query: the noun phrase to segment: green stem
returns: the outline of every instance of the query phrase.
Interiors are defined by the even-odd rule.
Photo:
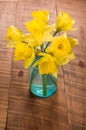
[[[58,32],[62,31],[60,29],[56,29],[56,30],[53,35],[54,37]]]
[[[50,42],[48,42],[45,48],[45,49],[49,46]],[[44,51],[45,51],[45,50],[44,49]]]
[[[46,90],[47,82],[47,78],[45,74],[42,75],[42,79],[43,91],[43,96],[46,96]]]
[[[56,29],[56,30],[53,35],[54,37],[58,32],[62,31],[60,29]],[[45,48],[45,49],[49,46],[50,42],[48,42]]]
[[[41,51],[44,52],[44,45],[41,45]]]

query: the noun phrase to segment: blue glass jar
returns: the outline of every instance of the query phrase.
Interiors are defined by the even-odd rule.
[[[57,79],[51,74],[45,74],[43,75],[39,74],[38,69],[38,67],[34,67],[33,64],[30,68],[30,79],[29,84],[30,82],[29,87],[30,85],[30,90],[34,95],[44,98],[48,97],[52,95],[56,92],[57,88]]]

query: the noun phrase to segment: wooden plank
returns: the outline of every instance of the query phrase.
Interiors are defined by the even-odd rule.
[[[9,105],[8,116],[7,129],[12,130],[45,130],[51,130],[49,129],[56,130],[61,130],[66,129],[64,130],[69,130],[68,121],[67,109],[66,102],[65,91],[64,87],[63,74],[62,69],[58,70],[60,71],[58,83],[58,90],[53,96],[46,99],[38,98],[30,93],[28,86],[28,80],[29,80],[28,76],[28,72],[29,71],[25,70],[24,71],[23,62],[17,61],[12,61],[11,84],[9,95]],[[50,11],[51,13],[51,23],[54,21],[56,13],[54,0],[51,1],[47,0],[46,1],[42,0],[36,0],[38,1],[32,0],[34,1],[19,0],[17,3],[16,16],[16,20],[15,25],[20,28],[24,29],[23,23],[31,19],[31,12],[34,10],[42,9],[46,9]],[[49,1],[51,3],[51,7],[49,3]]]
[[[76,25],[78,29],[76,33],[76,31],[71,33],[70,31],[69,35],[72,36],[73,36],[79,39],[79,44],[74,50],[74,51],[76,55],[76,60],[72,61],[69,65],[65,65],[63,69],[64,73],[65,86],[66,90],[67,99],[68,115],[69,123],[71,127],[72,130],[85,130],[86,128],[86,72],[86,43],[85,45],[86,39],[86,29],[85,31],[86,25],[86,6],[86,1],[84,0],[81,1],[79,0],[78,1],[76,0],[73,1],[67,0],[65,2],[62,0],[58,1],[57,2],[57,9],[63,11],[65,11],[71,14],[72,18],[74,18],[76,21]]]
[[[14,14],[15,6],[15,2],[11,3],[13,2],[1,2],[0,0],[0,130],[5,130],[6,126],[7,115],[8,103],[8,97],[10,84],[11,74],[11,64],[12,56],[12,52],[11,50],[6,48],[5,39],[4,41],[5,37],[6,30],[9,25],[14,23]]]

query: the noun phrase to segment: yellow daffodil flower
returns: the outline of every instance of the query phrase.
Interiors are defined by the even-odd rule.
[[[75,58],[75,56],[72,50],[74,46],[78,44],[78,40],[74,38],[69,37],[68,38],[66,33],[59,35],[55,36],[61,31],[65,31],[74,30],[73,27],[73,26],[75,22],[69,15],[68,13],[64,12],[59,12],[57,17],[56,19],[56,23],[54,24],[49,25],[48,23],[49,21],[49,12],[45,10],[40,10],[36,11],[33,11],[32,14],[33,18],[32,20],[25,23],[26,27],[26,28],[28,31],[27,33],[23,33],[18,29],[12,25],[7,29],[6,37],[7,47],[14,47],[14,59],[17,60],[24,60],[24,65],[26,69],[32,64],[34,64],[34,66],[38,66],[39,73],[42,74],[53,74],[54,77],[57,77],[58,66],[61,65],[67,64],[69,61]],[[37,55],[39,59],[35,62],[35,58]]]
[[[57,72],[57,66],[55,62],[54,57],[53,57],[50,55],[45,53],[41,53],[38,55],[42,56],[44,57],[42,57],[33,65],[36,66],[38,65],[38,69],[40,74],[52,74],[56,72]]]
[[[55,28],[55,24],[45,26],[43,22],[35,21],[37,20],[32,20],[31,22],[27,22],[26,25],[27,30],[31,33],[32,36],[34,41],[35,41],[33,44],[34,47],[39,46],[45,43],[46,42],[54,40],[53,39],[53,37],[51,33],[52,33]]]
[[[45,28],[45,25],[42,20],[41,22],[36,20],[32,20],[32,21],[25,23],[27,29],[30,33],[35,34],[40,32],[41,34],[43,32]]]
[[[25,68],[28,68],[31,64],[33,61],[35,57],[35,53],[33,47],[26,45],[28,44],[23,43],[19,43],[17,44],[16,44],[14,52],[14,60],[25,60]]]
[[[47,47],[46,52],[51,53],[56,57],[60,58],[61,59],[62,58],[70,52],[71,52],[71,45],[67,38],[66,34],[64,34],[60,36],[56,38],[55,38],[48,48]]]
[[[14,47],[17,43],[21,41],[22,32],[12,25],[8,28],[6,36],[7,47]]]
[[[35,19],[38,21],[42,21],[45,25],[48,23],[49,17],[49,12],[45,10],[40,10],[38,11],[34,11],[33,10],[32,15],[34,18]]]
[[[45,43],[45,42],[52,41],[53,37],[51,34],[54,30],[55,28],[55,24],[49,25],[48,26],[49,15],[48,11],[44,10],[45,11],[38,10],[40,11],[33,11],[32,15],[34,18],[32,21],[28,22],[25,24],[27,29],[33,36],[33,37],[36,41],[33,46],[39,46]]]
[[[72,30],[72,28],[75,22],[76,21],[72,20],[68,13],[64,12],[59,12],[57,17],[56,20],[56,24],[57,30],[66,31]]]
[[[46,52],[52,54],[56,59],[56,61],[58,65],[62,65],[63,61],[66,63],[67,62],[63,60],[66,60],[68,57],[68,55],[72,57],[71,58],[72,60],[74,57],[73,53],[72,55],[70,55],[72,52],[72,48],[71,44],[68,39],[66,34],[64,34],[59,37],[54,39],[50,46],[46,49]]]

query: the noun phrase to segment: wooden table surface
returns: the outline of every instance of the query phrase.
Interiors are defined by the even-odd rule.
[[[86,0],[0,0],[0,130],[86,130],[86,42]],[[29,71],[25,70],[24,71],[23,62],[17,61],[13,61],[13,54],[11,49],[7,49],[6,46],[5,40],[6,30],[8,26],[12,24],[13,25],[21,29],[25,30],[24,27],[23,23],[31,19],[31,13],[33,10],[37,10],[40,9],[47,9],[50,13],[50,21],[52,24],[55,20],[58,11],[65,11],[71,14],[71,17],[75,19],[76,20],[76,24],[75,25],[78,29],[79,30],[75,31],[69,33],[70,35],[79,39],[79,45],[75,47],[74,51],[76,55],[76,60],[71,61],[68,65],[66,65],[63,67],[59,68],[58,91],[52,96],[48,98],[44,99],[38,98],[31,94],[29,90],[28,83],[28,72]]]

